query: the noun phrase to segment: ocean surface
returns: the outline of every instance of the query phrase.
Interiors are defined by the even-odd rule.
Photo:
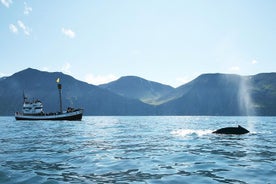
[[[51,184],[66,183],[184,183],[272,183],[276,183],[276,117],[228,117],[180,116],[166,116],[142,117],[138,116],[116,117],[91,117],[87,116],[81,121],[74,122],[64,121],[15,121],[13,117],[0,117],[0,182],[5,184],[24,183],[28,184],[37,183]],[[250,130],[250,134],[240,135],[218,135],[210,133],[218,128],[241,125]]]

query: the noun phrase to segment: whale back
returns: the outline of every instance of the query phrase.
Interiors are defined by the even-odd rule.
[[[219,129],[213,132],[213,133],[220,134],[244,134],[249,133],[249,131],[243,127],[239,125],[238,127],[227,127]]]

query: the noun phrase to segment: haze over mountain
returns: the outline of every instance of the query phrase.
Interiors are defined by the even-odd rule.
[[[171,94],[166,98],[173,99],[165,103],[160,106],[160,114],[170,114],[179,115],[183,114],[190,115],[239,115],[246,114],[243,109],[244,99],[240,97],[241,93],[240,89],[244,79],[243,77],[237,75],[221,74],[205,74],[198,77],[194,80],[187,84],[179,87]]]
[[[70,76],[59,72],[50,73],[29,68],[7,77],[0,78],[0,115],[11,115],[22,108],[23,92],[31,99],[39,99],[44,103],[44,112],[57,112],[59,107],[58,92],[55,79],[60,78],[63,86],[62,97],[63,95],[63,107],[80,107],[85,109],[85,115],[276,115],[276,73],[266,73],[249,76],[242,76],[230,74],[205,74],[201,75],[192,81],[177,88],[173,88],[169,86],[137,77],[133,76],[126,76],[110,83],[98,86],[93,85],[77,80]]]

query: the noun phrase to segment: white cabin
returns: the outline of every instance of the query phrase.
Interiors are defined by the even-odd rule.
[[[41,101],[37,100],[36,100],[32,102],[31,102],[24,100],[23,106],[22,110],[23,114],[28,115],[42,114],[43,112],[43,105]]]

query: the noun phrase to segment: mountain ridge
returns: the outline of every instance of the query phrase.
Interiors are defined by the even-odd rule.
[[[272,116],[276,115],[276,73],[263,73],[247,76],[242,76],[234,74],[223,74],[219,73],[203,74],[186,84],[180,86],[176,88],[156,82],[147,80],[136,76],[125,76],[113,82],[98,86],[83,82],[61,72],[48,72],[27,68],[27,69],[17,72],[10,76],[1,78],[0,83],[0,115],[11,115],[15,112],[21,110],[23,91],[30,98],[39,98],[44,103],[45,111],[58,111],[58,93],[55,80],[59,77],[63,86],[63,107],[67,106],[80,107],[85,109],[85,115],[213,115],[233,116],[250,115],[267,115]]]
[[[152,114],[154,108],[135,99],[127,99],[93,85],[78,80],[68,75],[58,72],[45,72],[30,68],[29,68],[14,74],[2,81],[0,81],[0,99],[2,103],[0,106],[0,115],[11,115],[15,112],[21,110],[23,89],[27,96],[34,98],[39,98],[43,103],[45,108],[44,109],[48,111],[58,111],[58,96],[56,84],[56,79],[60,77],[63,88],[62,94],[64,107],[68,106],[81,107],[85,109],[85,115],[147,115]],[[116,106],[110,106],[110,104],[116,104]]]
[[[99,85],[101,88],[106,89],[119,95],[130,98],[134,99],[138,99],[145,103],[151,104],[155,105],[155,101],[162,96],[174,90],[174,88],[168,85],[166,85],[156,82],[147,80],[137,76],[124,76],[116,80],[105,84]]]

